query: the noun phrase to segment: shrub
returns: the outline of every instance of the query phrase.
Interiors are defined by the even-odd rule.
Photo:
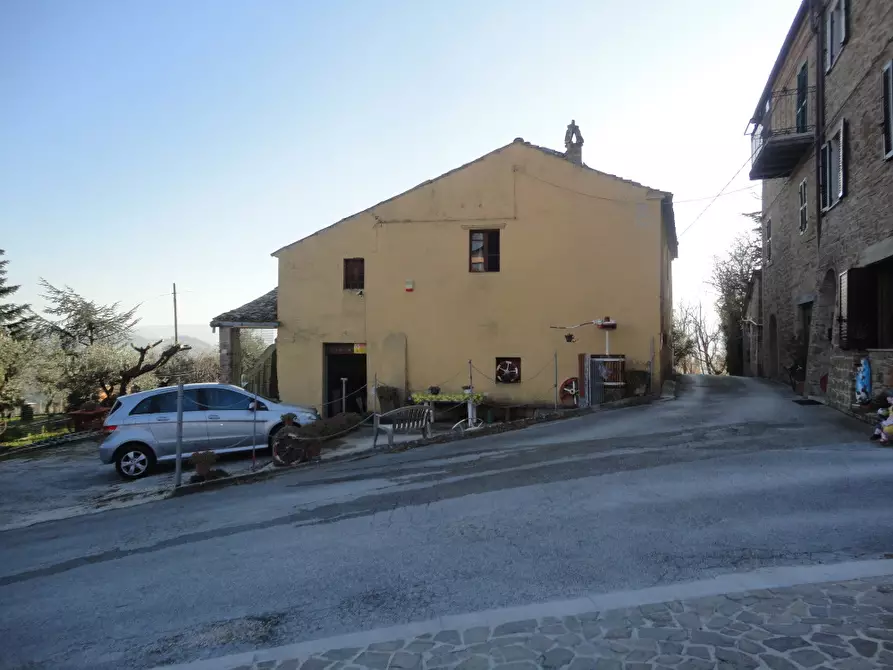
[[[274,436],[273,447],[273,457],[275,464],[286,465],[318,459],[324,442],[358,428],[363,419],[361,415],[353,413],[346,413],[327,418],[323,418],[303,426],[291,425],[286,425]]]

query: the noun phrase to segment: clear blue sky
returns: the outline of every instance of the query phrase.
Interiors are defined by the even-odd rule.
[[[466,0],[434,1],[114,0],[4,0],[0,7],[0,248],[6,248],[11,280],[22,285],[21,298],[40,305],[36,283],[41,276],[101,301],[141,302],[145,324],[170,324],[169,287],[174,280],[182,291],[181,323],[201,323],[266,291],[276,285],[274,249],[513,140],[514,136],[562,150],[566,123],[575,118],[585,137],[584,159],[590,166],[675,193],[677,201],[716,194],[748,157],[750,144],[742,134],[800,0],[645,0],[632,4],[606,0],[548,1]],[[720,199],[682,240],[674,274],[677,297],[698,299],[713,253],[719,253],[747,223],[737,214],[759,209],[759,200],[746,191]],[[682,231],[708,202],[677,204],[677,226]],[[729,189],[749,187],[745,168]]]

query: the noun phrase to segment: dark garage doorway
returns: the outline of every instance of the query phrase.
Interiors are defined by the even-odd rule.
[[[365,345],[348,343],[325,344],[324,355],[324,396],[326,405],[322,414],[328,418],[342,413],[342,378],[347,379],[344,389],[346,399],[344,403],[347,412],[365,412],[367,395],[365,387],[367,379]]]

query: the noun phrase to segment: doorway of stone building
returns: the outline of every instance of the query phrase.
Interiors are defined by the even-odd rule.
[[[767,376],[770,378],[777,378],[779,373],[778,362],[778,339],[777,320],[774,314],[769,317],[768,353],[767,368]]]
[[[822,397],[826,395],[833,343],[834,325],[835,312],[837,299],[837,274],[832,268],[825,273],[819,292],[817,304],[813,317],[812,339],[810,343],[810,354],[808,375],[809,385],[809,394]]]
[[[326,343],[324,347],[324,381],[323,385],[325,406],[322,414],[326,417],[331,417],[343,412],[365,412],[367,395],[366,391],[367,378],[365,344],[352,343]]]

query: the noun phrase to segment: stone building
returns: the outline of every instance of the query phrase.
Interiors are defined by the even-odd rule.
[[[854,400],[854,372],[862,357],[870,358],[878,384],[893,360],[893,96],[893,3],[874,0],[803,0],[751,118],[752,155],[751,178],[763,180],[762,363],[765,376],[783,379],[801,344],[807,353],[805,393],[845,410]]]

